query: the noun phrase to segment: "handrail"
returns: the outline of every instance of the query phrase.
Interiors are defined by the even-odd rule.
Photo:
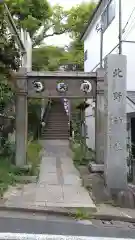
[[[46,106],[43,116],[41,121],[44,121],[46,123],[48,117],[49,111],[51,107],[52,102],[50,98]]]
[[[45,127],[47,120],[50,108],[51,108],[51,101],[50,98],[45,108],[45,110],[42,117],[39,127],[38,136],[41,136],[42,131],[42,127],[43,127],[42,123],[44,123],[44,127]]]

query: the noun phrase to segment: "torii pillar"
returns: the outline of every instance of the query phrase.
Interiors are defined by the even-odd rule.
[[[27,117],[28,119],[27,110],[27,78],[25,73],[25,69],[21,69],[21,70],[17,75],[16,84],[18,89],[16,93],[16,130],[15,134],[16,148],[16,154],[15,158],[16,166],[20,167],[24,167],[27,163]]]

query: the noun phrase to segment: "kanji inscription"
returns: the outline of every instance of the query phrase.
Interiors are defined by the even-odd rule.
[[[105,105],[104,109],[105,113],[105,119],[104,124],[105,122],[104,147],[104,160],[105,164],[106,180],[107,184],[110,189],[125,189],[127,185],[126,162],[126,57],[121,55],[111,55],[106,58],[105,65],[105,72],[106,70],[105,78],[105,88],[104,93]]]

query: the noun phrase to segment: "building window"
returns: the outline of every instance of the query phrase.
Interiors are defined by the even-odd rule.
[[[108,15],[107,12],[107,8],[106,8],[102,15],[102,22],[103,30],[104,32],[107,28],[108,23],[107,16]]]
[[[101,19],[103,27],[103,32],[105,32],[105,31],[108,27],[115,17],[115,0],[111,0],[108,4],[101,17]]]
[[[115,1],[113,0],[109,3],[108,8],[108,24],[110,24],[114,18],[115,16]]]
[[[88,58],[88,51],[86,50],[84,54],[84,60],[85,62]]]
[[[110,0],[103,0],[104,6],[106,6]]]

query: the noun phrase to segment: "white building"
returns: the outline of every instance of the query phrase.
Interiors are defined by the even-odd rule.
[[[133,127],[133,124],[135,129],[135,114],[133,114],[135,111],[135,101],[132,100],[134,94],[135,97],[135,92],[130,92],[135,90],[135,79],[134,81],[135,73],[135,12],[135,0],[131,0],[127,1],[125,0],[121,0],[121,10],[120,7],[120,0],[100,0],[82,36],[82,40],[84,41],[84,57],[85,59],[84,64],[84,68],[85,72],[95,71],[99,68],[101,63],[100,60],[102,55],[102,66],[104,66],[104,58],[109,54],[119,54],[119,36],[121,36],[122,55],[123,54],[127,56],[127,90],[130,91],[127,95],[127,112],[128,116],[127,133],[129,140],[135,143],[135,131]],[[95,149],[95,120],[92,109],[94,107],[94,103],[92,100],[88,100],[91,106],[86,109],[86,117],[87,131],[88,135],[87,142],[88,147]],[[101,28],[103,35],[103,44],[101,49]],[[103,107],[104,103],[101,103],[101,107]],[[121,31],[121,35],[119,34]]]
[[[21,30],[21,34],[20,32],[21,39],[26,51],[26,53],[22,59],[22,67],[26,68],[28,72],[32,70],[32,41],[30,37],[29,33],[22,29]]]

